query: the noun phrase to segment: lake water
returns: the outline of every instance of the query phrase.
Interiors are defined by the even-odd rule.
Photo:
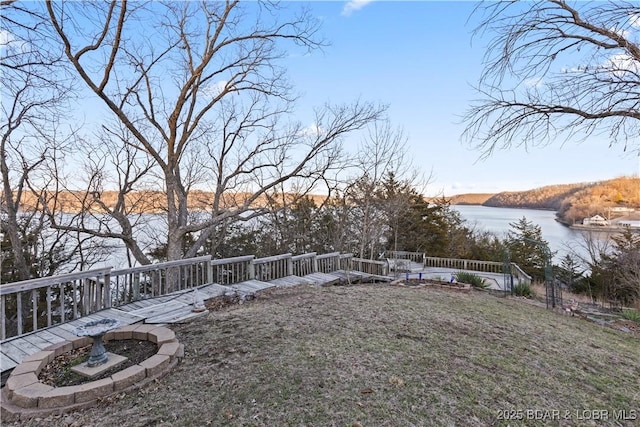
[[[583,231],[575,230],[563,225],[556,220],[555,211],[546,210],[503,208],[469,205],[453,205],[452,208],[458,211],[463,219],[471,226],[475,226],[476,229],[491,232],[502,238],[506,237],[512,223],[517,222],[524,217],[529,221],[540,226],[542,238],[548,242],[552,252],[557,252],[555,262],[573,250],[584,256],[586,251],[583,247]],[[599,238],[606,237],[599,234]]]
[[[570,253],[572,249],[582,255],[587,253],[582,247],[582,231],[574,230],[561,224],[555,220],[555,212],[546,210],[500,208],[470,205],[455,205],[451,207],[459,212],[462,218],[467,221],[468,225],[477,229],[492,232],[501,238],[505,238],[511,224],[524,217],[541,227],[542,236],[549,244],[551,252],[557,252],[554,260],[558,263],[565,254]],[[142,219],[145,223],[144,231],[137,235],[138,240],[142,242],[143,247],[147,250],[155,246],[163,239],[166,228],[164,224],[164,217],[157,215],[145,214]],[[97,264],[95,268],[106,266],[112,266],[116,268],[127,268],[126,250],[122,244],[110,240],[109,242],[112,246],[109,258],[103,262]]]

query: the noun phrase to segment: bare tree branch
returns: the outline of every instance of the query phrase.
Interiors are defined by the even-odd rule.
[[[133,225],[127,222],[131,207],[127,199],[146,182],[167,195],[164,205],[167,228],[167,255],[169,260],[194,255],[220,222],[251,210],[266,194],[276,189],[287,187],[309,190],[318,183],[330,181],[329,175],[339,170],[341,159],[341,143],[345,136],[380,118],[384,108],[365,103],[319,109],[316,117],[318,132],[309,134],[300,124],[290,125],[294,94],[280,61],[287,56],[285,48],[293,44],[308,50],[320,49],[324,43],[317,38],[318,22],[304,9],[298,16],[278,13],[280,4],[268,2],[242,4],[231,0],[223,2],[141,2],[114,1],[103,3],[47,2],[46,7],[50,23],[64,49],[66,59],[86,86],[104,103],[121,125],[103,127],[120,149],[112,148],[110,162],[96,162],[87,169],[87,183],[78,200],[86,210],[97,209],[117,221],[119,230],[86,227],[86,223],[56,225],[98,236],[120,238],[142,264],[149,259],[132,241]],[[208,217],[195,215],[188,203],[189,195],[195,189],[212,189]],[[98,198],[86,198],[98,184],[118,188],[118,203],[113,207]],[[113,152],[125,155],[120,169],[113,160]],[[196,242],[186,249],[187,236]],[[117,179],[109,178],[106,170],[114,171]],[[144,35],[139,30],[142,22],[145,28]]]
[[[463,137],[482,150],[485,157],[497,149],[504,149],[513,146],[536,146],[567,140],[576,142],[601,133],[607,133],[612,145],[621,144],[624,150],[640,151],[640,54],[638,17],[640,12],[637,2],[616,1],[603,3],[571,2],[560,0],[546,0],[530,2],[481,2],[474,12],[481,20],[474,33],[478,36],[490,33],[493,37],[487,47],[485,58],[485,66],[477,88],[480,96],[463,116],[467,125]]]

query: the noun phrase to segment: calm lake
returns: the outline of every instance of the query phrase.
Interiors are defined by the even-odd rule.
[[[552,252],[557,252],[555,259],[557,261],[573,249],[582,254],[586,251],[580,246],[583,241],[582,231],[572,229],[563,225],[555,220],[555,211],[546,210],[503,208],[469,205],[455,205],[451,207],[460,212],[462,218],[477,229],[492,232],[501,238],[505,237],[510,228],[510,223],[516,222],[524,217],[528,220],[540,226],[542,234],[542,238],[548,242]]]
[[[541,227],[542,237],[549,243],[551,252],[557,252],[554,261],[559,262],[564,255],[570,252],[569,246],[583,256],[586,252],[581,245],[583,241],[581,237],[582,231],[574,230],[564,226],[555,220],[555,212],[546,210],[499,208],[470,205],[456,205],[451,207],[458,211],[467,223],[479,230],[485,230],[493,233],[503,239],[510,228],[510,223],[516,222],[524,217]],[[164,232],[166,228],[163,217],[156,215],[143,215],[142,220],[147,223],[143,231],[137,237],[142,243],[146,251],[151,248],[164,238]],[[124,246],[110,241],[112,246],[108,260],[98,263],[97,267],[110,266],[117,268],[124,268],[128,265]]]

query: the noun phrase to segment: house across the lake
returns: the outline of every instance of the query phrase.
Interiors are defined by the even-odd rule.
[[[608,220],[603,217],[600,215],[595,215],[595,216],[588,218],[584,218],[582,222],[583,225],[588,226],[608,226],[609,224]]]
[[[634,229],[640,229],[640,213],[632,213],[632,214],[621,217],[611,220],[611,225],[615,225],[621,227],[628,227]]]

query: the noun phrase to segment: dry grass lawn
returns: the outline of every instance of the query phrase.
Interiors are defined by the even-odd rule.
[[[634,336],[517,301],[476,292],[468,295],[436,290],[393,287],[388,285],[358,285],[347,287],[278,289],[263,293],[254,301],[221,309],[191,323],[173,327],[187,351],[183,362],[168,376],[144,389],[120,396],[89,410],[25,423],[34,426],[86,425],[99,426],[396,426],[617,425],[640,425],[640,340]],[[589,420],[595,410],[606,411],[595,414],[607,419]],[[542,415],[561,420],[531,420]],[[631,420],[619,420],[622,409]],[[500,418],[525,418],[519,421]]]

